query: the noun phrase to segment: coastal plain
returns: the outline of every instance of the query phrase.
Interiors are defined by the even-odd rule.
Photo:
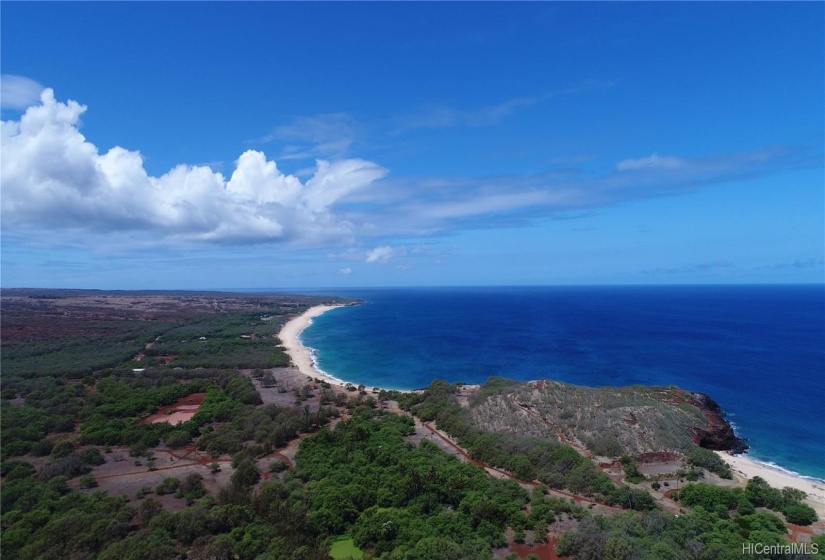
[[[684,533],[709,499],[746,527],[767,525],[771,538],[810,545],[823,539],[821,488],[801,478],[771,478],[773,472],[749,470],[748,459],[723,452],[742,447],[711,397],[673,387],[587,388],[541,379],[524,383],[495,377],[480,385],[434,381],[422,391],[394,391],[334,378],[315,367],[310,349],[301,344],[301,332],[323,313],[355,302],[341,298],[251,294],[3,290],[2,483],[4,557],[47,558],[69,554],[100,559],[191,557],[325,559],[342,549],[379,558],[579,558],[594,546],[602,558],[606,541],[621,538],[623,523],[637,522],[670,530],[674,552],[697,546]],[[659,536],[639,528],[641,536],[620,546],[651,555]],[[388,535],[374,531],[389,522],[407,529]],[[808,496],[767,488],[762,482],[804,490]],[[742,538],[732,526],[725,526],[726,539]],[[71,531],[55,530],[83,519],[83,526]]]

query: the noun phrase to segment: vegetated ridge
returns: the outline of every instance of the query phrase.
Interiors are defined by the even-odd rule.
[[[635,455],[663,452],[688,453],[696,446],[739,453],[747,449],[745,442],[735,434],[720,408],[708,395],[670,386],[586,387],[542,379],[523,383],[498,378],[475,392],[465,402],[471,423],[484,431],[553,438],[571,445],[586,455],[614,457],[625,454]]]

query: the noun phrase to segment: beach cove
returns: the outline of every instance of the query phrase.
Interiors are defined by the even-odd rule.
[[[328,311],[345,306],[341,305],[318,305],[312,307],[300,315],[285,323],[278,335],[285,350],[294,365],[300,372],[308,377],[321,379],[332,385],[344,386],[345,382],[322,372],[315,365],[312,359],[311,350],[301,343],[300,334],[312,323],[312,319],[319,316]]]
[[[341,372],[336,366],[331,372],[342,376],[343,380],[329,374],[330,368],[337,364],[327,363],[326,350],[320,357],[325,367],[320,369],[314,364],[312,351],[301,343],[301,333],[317,318],[327,311],[342,306],[317,306],[286,324],[280,333],[284,346],[297,368],[308,377],[323,379],[331,384],[342,387],[348,382],[365,385],[369,388],[397,384],[400,378],[380,379],[375,376],[361,375],[345,368]],[[771,485],[781,488],[787,486],[800,489],[809,495],[809,503],[820,515],[825,516],[825,484],[816,477],[803,476],[771,465],[762,461],[774,461],[771,448],[760,444],[755,454],[731,456],[723,452],[719,455],[730,464],[736,474],[737,484],[744,485],[748,479],[759,476],[768,481]],[[340,324],[345,323],[346,329],[355,323],[357,334],[359,318],[365,309],[379,307],[367,305],[358,310],[353,309],[345,315],[334,314],[324,317],[323,325],[311,331],[310,343],[311,348],[326,347],[313,340],[327,333],[318,332],[343,328]],[[483,382],[487,375],[507,375],[506,371],[490,371],[489,367],[485,368],[486,374],[469,379],[459,371],[452,376],[441,374],[440,365],[435,359],[429,364],[432,371],[430,379],[441,377],[453,382],[464,381],[471,383]],[[742,430],[740,414],[730,417],[738,432]],[[398,313],[403,313],[405,317],[415,317],[415,309],[404,307]],[[431,331],[427,335],[433,341],[436,352],[443,350]],[[538,372],[530,378],[558,378],[545,372]],[[426,386],[428,380],[415,379],[414,387]],[[713,388],[699,387],[716,398],[717,391]],[[563,381],[574,383],[582,382],[561,374]],[[591,378],[585,379],[585,384],[593,386],[600,384]],[[721,402],[722,408],[727,412],[730,408],[727,402]],[[656,384],[651,380],[645,379],[639,384]],[[747,438],[751,436],[750,430],[739,434]],[[341,295],[363,297],[363,293]],[[638,379],[631,378],[626,382],[639,383]],[[440,325],[433,325],[433,329],[438,333]],[[366,309],[374,316],[376,309]],[[401,368],[386,368],[386,372]],[[627,383],[621,379],[617,384]]]
[[[344,388],[349,384],[358,385],[358,384],[337,378],[320,369],[313,358],[313,350],[302,343],[300,334],[312,324],[312,320],[331,310],[351,306],[346,304],[337,304],[333,305],[318,305],[312,307],[300,315],[285,323],[278,335],[286,352],[299,372],[313,379],[319,379],[332,385]],[[396,390],[402,392],[409,392],[404,389],[394,389],[372,385],[368,389],[375,389]]]

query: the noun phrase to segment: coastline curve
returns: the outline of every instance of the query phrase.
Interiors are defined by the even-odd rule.
[[[334,309],[346,306],[343,304],[334,304],[330,305],[318,305],[310,308],[302,314],[285,323],[278,335],[287,354],[298,371],[309,377],[321,379],[329,383],[343,386],[346,382],[336,378],[320,370],[316,365],[312,355],[312,350],[304,345],[300,339],[300,334],[312,324],[312,319]]]

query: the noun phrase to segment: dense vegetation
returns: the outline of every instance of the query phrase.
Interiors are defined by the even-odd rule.
[[[45,376],[74,379],[108,368],[182,367],[229,368],[275,367],[288,364],[288,359],[275,340],[278,331],[287,318],[311,305],[338,299],[297,296],[241,296],[225,294],[153,294],[122,292],[99,292],[3,289],[2,340],[3,398],[10,399],[27,394],[29,379],[41,379]]]
[[[659,512],[648,512],[640,516],[626,515],[585,519],[575,530],[564,535],[557,546],[557,553],[579,560],[599,560],[609,558],[634,558],[656,560],[690,558],[715,559],[742,558],[743,544],[754,543],[773,545],[785,544],[786,527],[782,519],[767,511],[757,511],[756,507],[765,507],[796,516],[792,522],[811,522],[816,518],[812,508],[800,502],[802,495],[791,489],[780,491],[772,488],[757,476],[749,482],[746,489],[716,487],[705,484],[689,484],[680,491],[681,504],[690,508],[690,512],[679,516],[666,515]],[[825,537],[820,536],[814,541],[819,543],[820,551],[825,551]],[[764,558],[792,558],[797,556],[787,555],[753,556]]]
[[[310,525],[322,535],[351,534],[356,545],[380,558],[396,559],[459,558],[491,558],[490,549],[505,545],[504,531],[507,527],[520,532],[530,530],[543,537],[547,528],[562,512],[583,515],[583,511],[566,500],[545,497],[540,491],[534,494],[529,515],[523,509],[530,500],[527,492],[513,481],[490,478],[477,466],[459,461],[425,440],[417,447],[403,439],[414,432],[412,418],[361,408],[351,420],[337,425],[334,430],[323,430],[300,445],[296,475],[306,483],[305,490],[310,511]]]
[[[3,461],[2,528],[3,553],[9,557],[32,558],[85,557],[90,554],[103,558],[170,558],[181,545],[190,548],[191,558],[226,557],[234,553],[248,559],[263,553],[281,559],[326,558],[326,552],[307,525],[307,515],[299,499],[290,499],[292,490],[275,481],[264,484],[258,492],[251,489],[261,478],[253,459],[303,432],[315,430],[338,412],[324,408],[314,414],[302,409],[284,409],[271,405],[257,408],[260,398],[248,378],[217,371],[211,381],[192,381],[186,385],[169,382],[148,388],[146,379],[119,380],[109,377],[100,381],[85,406],[94,410],[77,441],[83,443],[130,445],[135,454],[146,454],[163,439],[186,443],[196,436],[197,445],[210,449],[230,441],[233,449],[220,449],[220,453],[236,451],[230,485],[214,496],[205,495],[200,474],[189,475],[184,482],[170,476],[154,490],[159,495],[172,493],[195,505],[177,514],[164,513],[156,500],[147,497],[136,509],[123,498],[109,498],[102,492],[87,494],[69,489],[68,482],[106,461],[96,446],[77,449],[70,439],[44,440],[49,460],[38,472],[23,460]],[[166,424],[139,424],[121,418],[208,386],[207,396],[193,419],[177,426]],[[88,487],[94,487],[93,478],[88,481]]]
[[[106,322],[100,321],[86,327],[94,330],[95,334],[63,338],[2,341],[2,361],[4,377],[10,381],[7,386],[4,379],[4,391],[12,391],[18,384],[11,382],[16,378],[28,379],[45,375],[78,378],[103,368],[114,367],[129,360],[149,342],[174,324],[165,322]],[[63,322],[62,318],[52,318],[56,323],[49,326],[56,328]],[[12,320],[4,317],[3,328]],[[8,392],[6,398],[13,398],[14,393]]]
[[[733,474],[731,469],[728,464],[723,461],[717,454],[710,450],[702,448],[696,447],[687,454],[686,458],[686,462],[691,466],[705,469],[716,474],[725,479],[731,479]]]
[[[688,484],[678,493],[678,497],[683,505],[693,508],[698,506],[710,511],[716,511],[721,514],[734,509],[742,515],[750,514],[760,507],[783,513],[788,522],[799,525],[809,525],[817,520],[816,512],[807,504],[801,503],[805,496],[802,491],[787,487],[782,490],[775,489],[759,476],[748,481],[746,488],[728,488],[711,486],[706,484]]]
[[[217,368],[266,368],[287,366],[289,362],[287,355],[276,343],[275,336],[283,322],[283,313],[268,315],[264,321],[260,313],[230,313],[203,317],[167,331],[148,348],[143,351],[148,358],[166,358],[170,367],[194,368],[198,367]]]
[[[30,477],[4,481],[3,490],[2,544],[4,557],[25,559],[96,558],[103,560],[163,560],[175,557],[182,548],[188,550],[187,558],[252,559],[261,555],[278,560],[320,560],[328,557],[327,551],[308,525],[306,511],[292,495],[299,492],[294,487],[277,481],[265,482],[258,491],[251,491],[242,480],[235,480],[216,496],[206,496],[178,513],[165,512],[155,498],[147,498],[136,508],[124,497],[108,497],[104,491],[86,493],[69,489],[64,478],[55,478],[44,484]]]

